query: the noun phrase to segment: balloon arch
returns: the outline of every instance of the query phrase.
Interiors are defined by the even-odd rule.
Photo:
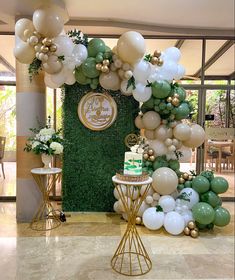
[[[163,226],[171,234],[176,235],[182,232],[197,238],[199,229],[210,229],[214,226],[226,226],[230,220],[230,214],[225,208],[221,207],[221,200],[218,194],[225,192],[228,188],[228,183],[223,177],[215,177],[211,171],[204,171],[199,175],[180,172],[180,161],[187,161],[191,156],[191,149],[199,146],[204,142],[205,134],[203,128],[196,124],[191,124],[186,120],[193,108],[191,104],[186,99],[186,91],[176,82],[184,76],[185,70],[179,62],[181,55],[180,50],[174,47],[168,48],[161,53],[158,49],[152,54],[146,54],[145,40],[139,32],[129,31],[121,35],[115,47],[111,50],[102,39],[96,38],[90,40],[84,35],[78,31],[70,31],[67,36],[63,30],[65,19],[59,9],[53,6],[43,6],[34,12],[32,21],[24,18],[17,21],[15,27],[15,34],[18,38],[14,53],[17,60],[22,63],[29,64],[29,74],[32,76],[41,70],[45,72],[45,85],[51,88],[57,88],[66,84],[71,85],[76,82],[82,85],[89,85],[92,90],[101,87],[107,90],[120,90],[121,94],[130,95],[142,104],[140,114],[135,120],[136,127],[143,130],[150,147],[144,151],[144,168],[153,178],[153,185],[138,212],[137,223],[142,223],[151,230],[157,230]],[[114,190],[114,195],[117,200],[114,205],[114,210],[127,219],[123,206],[117,192]],[[143,186],[140,194],[136,194],[136,199],[143,193],[145,186]],[[120,184],[119,188],[126,188]]]

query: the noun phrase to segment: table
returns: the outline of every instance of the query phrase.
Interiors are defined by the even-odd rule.
[[[225,147],[230,147],[232,148],[234,144],[233,142],[225,141],[216,141],[208,140],[208,148],[210,148],[212,146],[217,148],[218,150],[218,159],[219,173],[221,173],[221,168],[222,152],[222,148]]]
[[[53,229],[60,226],[61,222],[58,215],[57,216],[56,211],[53,207],[49,199],[49,195],[56,181],[60,179],[61,175],[62,169],[58,168],[35,168],[30,171],[39,188],[42,194],[42,201],[39,207],[30,224],[31,229],[39,231],[45,231]]]
[[[140,182],[134,182],[118,180],[116,176],[112,176],[112,180],[118,193],[128,217],[128,221],[126,230],[124,234],[114,255],[111,260],[111,265],[114,270],[119,273],[124,275],[131,276],[137,276],[145,274],[150,271],[152,267],[152,263],[145,248],[141,239],[137,231],[136,224],[135,222],[138,211],[147,194],[152,182],[152,178],[149,177],[147,180]],[[142,196],[135,200],[133,198],[135,192],[136,196],[136,190],[138,190],[140,196],[140,190],[142,185],[146,185],[146,189]],[[124,188],[120,188],[119,185],[126,185],[126,194],[123,189]],[[131,199],[127,199],[128,196]]]

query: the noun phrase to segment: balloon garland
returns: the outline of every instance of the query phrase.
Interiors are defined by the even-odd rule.
[[[82,85],[89,85],[91,89],[96,89],[99,85],[107,90],[120,90],[123,95],[132,96],[142,104],[140,114],[135,120],[136,127],[143,130],[149,146],[143,153],[144,162],[143,170],[148,172],[153,178],[153,184],[139,209],[136,220],[137,225],[142,223],[151,230],[157,230],[163,226],[167,232],[173,235],[177,235],[183,232],[195,238],[198,234],[198,230],[211,229],[215,226],[226,226],[230,221],[230,214],[225,208],[221,207],[221,200],[218,194],[223,193],[228,189],[228,183],[223,177],[215,177],[211,171],[204,171],[199,175],[180,172],[180,162],[189,160],[191,156],[191,149],[198,147],[204,142],[205,134],[203,128],[196,124],[190,124],[182,120],[187,118],[192,110],[192,106],[186,99],[186,92],[176,81],[181,79],[185,73],[185,69],[179,62],[181,55],[179,49],[172,47],[161,52],[157,50],[152,54],[146,54],[145,40],[140,33],[133,31],[124,32],[118,40],[117,45],[111,50],[102,39],[95,38],[88,41],[86,36],[75,30],[66,35],[63,31],[65,20],[61,11],[54,6],[47,5],[41,7],[34,12],[32,21],[24,18],[17,21],[15,27],[15,33],[17,37],[14,55],[19,62],[29,64],[29,72],[31,76],[42,70],[45,72],[45,85],[51,88],[57,88],[66,84],[71,85],[76,82]],[[117,200],[114,205],[114,211],[121,214],[125,220],[127,216],[117,191],[114,189],[114,195]],[[136,192],[133,199],[137,200],[145,191],[146,186],[142,186],[140,193]],[[126,185],[119,186],[125,192]],[[130,198],[126,197],[128,203],[130,204]]]

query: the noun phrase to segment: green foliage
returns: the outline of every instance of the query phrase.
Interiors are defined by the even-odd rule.
[[[77,114],[77,107],[80,100],[90,89],[89,85],[82,86],[77,83],[72,86],[65,86],[64,91],[63,114],[63,125],[64,139],[67,141],[64,146],[63,169],[63,184],[62,188],[63,196],[63,209],[66,211],[113,211],[113,204],[115,200],[113,196],[113,191],[114,187],[111,179],[117,170],[123,169],[124,161],[124,153],[126,150],[124,140],[127,134],[135,132],[134,120],[138,113],[138,103],[133,98],[122,95],[118,92],[109,92],[116,101],[118,109],[118,113],[116,121],[108,129],[101,131],[92,131],[85,127],[80,121]],[[97,92],[104,92],[100,87]]]
[[[67,33],[68,35],[72,40],[74,44],[82,44],[86,46],[87,48],[88,44],[88,36],[84,34],[82,34],[82,32],[78,30],[74,29],[75,30],[72,30]]]
[[[126,90],[131,86],[134,88],[132,89],[136,89],[135,83],[135,79],[133,75],[128,81]]]
[[[42,69],[42,63],[39,59],[35,58],[34,58],[33,62],[29,65],[28,70],[29,78],[31,82],[34,76],[39,74],[39,73]]]

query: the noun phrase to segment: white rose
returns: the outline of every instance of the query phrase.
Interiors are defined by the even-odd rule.
[[[40,142],[36,141],[32,143],[32,149],[36,148],[39,144],[40,146]]]
[[[52,136],[55,132],[56,131],[52,128],[44,128],[40,130],[39,134],[43,136],[49,135]]]
[[[50,148],[53,149],[55,154],[61,154],[63,151],[63,147],[60,143],[54,142],[53,141],[50,145]]]

